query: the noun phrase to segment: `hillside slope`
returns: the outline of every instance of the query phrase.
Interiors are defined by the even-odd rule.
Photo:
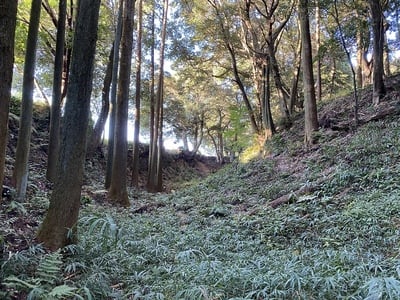
[[[88,292],[96,299],[340,299],[400,299],[400,260],[398,255],[400,242],[400,97],[400,76],[387,80],[389,93],[378,108],[370,105],[371,90],[367,89],[360,93],[360,125],[355,128],[351,97],[338,99],[321,105],[319,112],[322,128],[316,135],[318,143],[307,149],[302,147],[302,117],[298,116],[290,130],[280,133],[267,143],[263,158],[256,158],[246,163],[235,162],[188,187],[166,194],[151,195],[143,192],[131,191],[132,205],[130,209],[111,208],[105,202],[101,205],[92,198],[91,185],[85,186],[86,192],[80,218],[80,245],[64,248],[64,258],[49,254],[34,243],[33,234],[47,204],[47,192],[38,190],[22,208],[4,204],[0,213],[5,225],[1,232],[6,238],[5,249],[11,253],[4,259],[1,275],[4,282],[0,296],[27,295],[35,283],[45,294],[64,284],[71,288],[71,292],[84,297]],[[39,262],[44,260],[53,261],[59,268],[59,280],[47,281]],[[32,247],[15,254],[16,244]],[[18,276],[23,282],[16,280],[12,275]]]

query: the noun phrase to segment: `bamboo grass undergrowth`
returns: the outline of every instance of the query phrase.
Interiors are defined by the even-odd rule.
[[[400,261],[399,256],[400,234],[400,153],[400,124],[393,118],[387,120],[370,123],[361,128],[351,137],[339,137],[321,145],[314,154],[304,158],[299,169],[293,169],[272,159],[254,160],[246,164],[234,163],[196,184],[171,194],[149,195],[142,192],[129,210],[100,206],[92,202],[83,206],[79,223],[80,243],[61,250],[62,257],[56,257],[37,246],[18,253],[12,253],[2,262],[1,277],[7,287],[0,296],[5,299],[11,299],[13,293],[23,290],[29,293],[35,288],[49,293],[59,286],[65,288],[58,299],[78,298],[89,299],[349,299],[400,299]],[[291,200],[274,209],[269,206],[270,201],[292,193]],[[301,195],[295,192],[307,185],[314,187]],[[278,151],[283,158],[285,150],[282,144],[290,142],[281,140]],[[142,204],[153,208],[143,211],[137,210]],[[53,274],[61,274],[56,280]]]

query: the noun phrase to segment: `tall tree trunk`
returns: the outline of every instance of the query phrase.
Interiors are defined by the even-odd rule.
[[[160,68],[157,89],[155,100],[155,112],[154,131],[151,168],[150,173],[149,179],[148,186],[149,191],[154,192],[158,192],[162,191],[162,162],[163,140],[162,134],[163,130],[163,108],[164,86],[164,62],[166,34],[167,28],[167,23],[168,11],[169,5],[168,0],[163,0],[163,10],[161,34],[160,57]]]
[[[14,56],[14,43],[16,23],[17,5],[17,0],[6,0],[0,2],[0,79],[0,183],[2,186],[4,179],[4,172],[8,130],[8,120],[11,95],[13,68]]]
[[[33,95],[34,87],[34,78],[36,59],[36,53],[41,7],[41,0],[33,0],[31,6],[30,21],[26,46],[26,51],[24,68],[23,81],[22,103],[21,110],[19,129],[13,177],[13,183],[16,188],[16,196],[19,201],[23,201],[26,194],[28,179],[28,163],[30,147],[32,124]]]
[[[298,96],[298,86],[300,74],[301,64],[301,55],[302,43],[300,38],[298,41],[297,48],[295,54],[295,61],[293,75],[290,94],[290,102],[289,106],[290,114],[294,113],[295,107],[302,109],[303,107],[302,103],[299,101]]]
[[[384,75],[387,77],[391,76],[390,61],[390,51],[387,37],[387,33],[388,25],[385,25],[384,32],[384,52],[383,56],[384,64]]]
[[[114,52],[114,43],[111,48],[106,69],[104,78],[103,82],[102,95],[102,105],[101,110],[99,116],[91,133],[89,141],[87,148],[87,155],[90,156],[94,154],[99,148],[101,144],[101,137],[104,130],[107,119],[109,113],[110,105],[110,89],[112,81],[113,60]]]
[[[290,98],[290,96],[288,90],[283,81],[281,76],[279,67],[278,62],[276,58],[275,52],[276,52],[275,46],[271,43],[269,43],[268,48],[268,53],[269,61],[271,65],[271,69],[274,79],[275,85],[278,91],[278,93],[280,100],[280,108],[283,119],[284,118],[289,121],[290,119],[290,115],[288,107],[288,102]]]
[[[273,136],[272,135],[276,133],[275,125],[274,125],[271,111],[270,98],[271,93],[270,88],[270,67],[268,63],[264,65],[263,72],[263,106],[262,117],[264,125],[264,139],[266,140]]]
[[[113,161],[111,181],[108,196],[113,203],[123,206],[129,206],[130,204],[127,191],[127,152],[128,148],[127,135],[128,108],[129,100],[129,93],[131,69],[132,52],[133,44],[133,34],[134,8],[135,0],[124,0],[123,23],[121,46],[120,71],[119,70],[118,90],[116,110],[116,124],[114,134],[115,143],[114,141]]]
[[[116,109],[117,88],[118,78],[119,54],[120,49],[120,45],[122,30],[122,22],[123,4],[123,0],[119,0],[119,4],[117,22],[114,42],[113,49],[114,47],[113,58],[112,80],[111,87],[111,96],[110,101],[111,107],[109,113],[109,131],[107,149],[107,159],[105,179],[105,188],[108,189],[111,183],[113,161],[114,151],[114,133],[115,129]]]
[[[359,29],[358,27],[356,36],[357,52],[357,67],[356,71],[357,85],[360,89],[361,88],[363,87],[363,67],[362,69],[364,50],[362,44],[362,35],[360,27]]]
[[[353,65],[353,64],[350,52],[347,47],[346,44],[343,34],[343,32],[341,24],[340,24],[336,0],[334,2],[335,15],[334,17],[338,27],[340,39],[348,60],[349,65],[352,72],[353,91],[354,97],[354,112],[355,124],[357,127],[358,123],[358,100],[357,81],[357,77],[355,69]]]
[[[364,87],[371,83],[371,70],[372,62],[367,60],[367,55],[369,48],[370,34],[366,18],[363,13],[361,13],[356,9],[356,21],[357,19],[356,28],[356,33],[357,55],[357,62],[356,77],[357,87],[360,88]],[[338,22],[338,15],[339,14],[335,13],[336,23]]]
[[[89,121],[90,107],[90,99],[92,88],[93,65],[95,53],[100,0],[80,0],[75,34],[73,44],[74,51],[72,55],[70,81],[68,86],[68,90],[64,116],[58,170],[58,174],[50,201],[49,209],[37,235],[39,241],[52,250],[58,249],[68,244],[76,242],[77,224],[80,203],[84,169],[87,129]]]
[[[368,2],[370,9],[372,21],[373,41],[373,97],[372,102],[376,105],[380,103],[381,98],[385,95],[386,91],[383,78],[384,76],[383,51],[384,51],[384,33],[383,14],[382,7],[380,1],[376,0],[368,0]]]
[[[315,89],[312,62],[312,53],[308,7],[308,0],[299,0],[299,15],[301,32],[302,48],[302,63],[303,73],[304,95],[305,99],[304,103],[305,113],[305,136],[304,140],[306,145],[309,145],[313,143],[313,132],[318,130],[318,125],[317,110],[315,94]]]
[[[147,190],[150,191],[154,191],[155,180],[154,179],[156,172],[156,167],[154,163],[155,159],[153,158],[154,156],[156,144],[155,139],[157,139],[157,136],[155,128],[156,124],[155,123],[155,1],[153,1],[153,7],[151,19],[151,52],[150,75],[151,79],[150,86],[150,114],[149,118],[150,130],[149,129],[150,137],[149,150],[148,167]]]
[[[337,78],[337,62],[335,58],[334,57],[330,58],[332,59],[330,75],[330,91],[329,96],[331,99],[334,95],[336,91],[336,87],[335,89],[337,82],[336,84]]]
[[[56,48],[54,67],[53,82],[52,99],[50,119],[50,129],[48,155],[47,168],[46,176],[48,180],[53,182],[56,176],[56,170],[58,158],[60,138],[60,122],[62,87],[62,83],[64,59],[65,32],[66,30],[66,11],[67,9],[66,0],[59,0],[59,13],[57,25]]]
[[[66,97],[68,86],[69,78],[73,43],[72,39],[74,34],[75,28],[75,24],[78,6],[78,0],[74,4],[74,0],[69,0],[69,10],[67,4],[67,26],[66,30],[67,32],[66,36],[66,40],[64,48],[64,58],[63,75],[63,79],[61,99],[61,104]]]
[[[133,155],[132,180],[133,186],[138,187],[139,185],[139,144],[140,126],[141,104],[141,76],[142,54],[142,14],[143,16],[142,8],[143,0],[139,0],[138,7],[137,35],[136,62],[136,84],[135,107],[135,112],[136,110],[134,125]]]
[[[321,66],[320,48],[321,30],[320,25],[321,27],[320,12],[320,1],[316,0],[315,21],[316,26],[315,31],[315,35],[316,55],[317,55],[316,60],[316,84],[315,82],[316,88],[316,101],[321,101],[322,97]]]
[[[235,81],[238,86],[241,93],[249,115],[250,121],[251,126],[253,133],[259,133],[260,131],[253,108],[248,97],[246,92],[245,87],[239,75],[239,71],[237,65],[236,57],[235,52],[233,48],[229,42],[226,42],[226,45],[230,54],[231,58],[231,62],[235,79]]]

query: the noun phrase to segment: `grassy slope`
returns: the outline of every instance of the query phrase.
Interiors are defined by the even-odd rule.
[[[64,249],[68,254],[59,267],[60,276],[48,279],[45,268],[40,269],[40,259],[61,262],[61,258],[43,253],[39,245],[8,259],[2,267],[3,276],[26,274],[23,281],[32,284],[35,276],[37,287],[48,293],[57,285],[65,284],[76,289],[69,293],[85,296],[90,292],[94,299],[400,299],[400,261],[398,257],[400,241],[399,229],[400,225],[400,123],[397,115],[391,114],[379,120],[368,122],[354,131],[320,130],[318,146],[306,150],[301,148],[301,121],[296,122],[291,131],[275,137],[267,146],[270,155],[263,159],[256,159],[246,164],[236,162],[190,187],[171,194],[150,195],[136,192],[132,209],[122,210],[89,203],[83,208],[80,226],[81,244]],[[340,123],[349,112],[338,111],[338,107],[350,107],[349,99],[342,99],[321,109],[321,114],[335,113],[335,120]],[[373,115],[377,109],[366,105],[369,93],[365,91],[361,116]],[[8,288],[30,291],[15,279],[8,278]],[[283,199],[284,203],[273,209],[269,204],[276,199]],[[45,206],[45,201],[38,201],[35,208]],[[399,99],[387,98],[387,102],[395,103]]]

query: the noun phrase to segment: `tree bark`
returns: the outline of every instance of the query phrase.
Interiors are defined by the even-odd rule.
[[[386,91],[383,78],[384,76],[384,64],[383,60],[384,44],[384,33],[383,14],[382,7],[380,1],[376,0],[368,0],[368,2],[370,9],[372,21],[373,41],[373,97],[372,101],[375,105],[379,104]]]
[[[384,68],[384,75],[387,77],[391,76],[390,59],[390,52],[387,35],[387,31],[389,26],[385,23],[387,22],[385,20],[384,29],[384,48],[383,52]]]
[[[94,154],[99,148],[101,143],[101,137],[104,130],[107,119],[109,113],[110,105],[110,89],[112,81],[113,60],[114,52],[114,44],[110,51],[109,57],[103,82],[102,95],[102,107],[99,116],[91,133],[90,138],[88,145],[87,155],[90,156]]]
[[[320,48],[321,44],[321,31],[320,26],[321,28],[320,22],[321,24],[320,15],[320,1],[316,0],[315,21],[316,26],[315,31],[315,35],[316,53],[317,57],[316,58],[316,84],[315,82],[316,88],[316,101],[320,102],[322,99],[322,87],[321,66]]]
[[[142,19],[143,11],[142,13],[143,0],[139,0],[138,7],[137,35],[136,64],[136,84],[135,107],[135,113],[133,145],[133,153],[132,182],[133,186],[138,187],[139,185],[139,146],[140,138],[139,140],[140,130],[141,102],[141,81],[142,49]]]
[[[114,151],[114,133],[115,129],[116,109],[117,86],[118,80],[118,73],[119,59],[120,43],[122,31],[122,22],[123,4],[123,0],[119,0],[119,5],[117,21],[117,25],[115,35],[114,44],[112,77],[111,90],[111,95],[110,99],[111,107],[109,113],[109,131],[107,149],[107,159],[105,179],[105,188],[109,189],[111,182]]]
[[[36,59],[36,53],[41,7],[41,0],[32,0],[30,19],[26,49],[23,79],[22,101],[18,137],[16,152],[16,157],[14,166],[13,183],[16,188],[16,198],[20,201],[24,200],[26,193],[28,181],[28,163],[30,147],[32,124],[33,95],[34,87],[34,78]]]
[[[155,1],[153,1],[153,8],[151,18],[151,33],[150,68],[150,102],[149,131],[150,135],[149,150],[148,167],[147,190],[150,191],[154,191],[154,178],[156,171],[153,158],[155,150],[154,148],[157,144],[154,140],[157,136],[155,130],[155,83]]]
[[[290,102],[289,106],[290,114],[291,114],[295,111],[295,107],[301,109],[303,108],[303,104],[299,101],[298,94],[298,86],[300,74],[301,64],[301,55],[302,43],[300,38],[298,42],[295,54],[295,60],[293,75],[290,94]]]
[[[151,192],[158,192],[162,191],[162,162],[163,140],[163,108],[164,86],[164,67],[165,45],[167,25],[167,18],[169,5],[168,0],[163,0],[163,10],[161,34],[160,57],[160,68],[157,87],[157,90],[155,98],[155,108],[154,131],[152,152],[151,161],[151,168],[148,183],[148,190]]]
[[[68,87],[67,98],[62,129],[60,154],[58,168],[58,175],[56,179],[53,192],[51,196],[49,209],[37,235],[39,241],[52,251],[77,241],[77,223],[79,211],[83,178],[86,146],[86,136],[90,111],[90,99],[92,88],[93,65],[95,53],[100,0],[80,0],[73,46],[74,50],[72,55],[70,81]]]
[[[309,145],[313,143],[313,132],[318,130],[318,123],[315,90],[312,62],[312,53],[308,7],[308,0],[299,0],[299,15],[301,32],[302,48],[302,61],[303,75],[304,95],[305,99],[304,103],[305,113],[305,136],[304,140],[306,145]]]
[[[0,2],[0,184],[3,184],[4,178],[5,160],[7,143],[9,107],[11,98],[11,92],[13,71],[14,55],[14,43],[16,23],[17,5],[17,0],[6,0]]]
[[[112,203],[126,207],[130,205],[127,190],[127,147],[128,149],[127,136],[128,107],[129,101],[129,94],[133,40],[134,0],[125,0],[124,3],[121,49],[120,67],[118,85],[118,91],[116,107],[116,124],[114,134],[115,143],[114,144],[113,159],[111,181],[108,196]]]
[[[271,96],[270,83],[270,68],[269,64],[266,64],[263,69],[263,103],[262,107],[263,109],[262,113],[262,117],[264,125],[264,139],[266,140],[272,137],[272,135],[276,133],[276,131],[272,116],[270,100]]]
[[[50,119],[50,132],[48,152],[47,170],[46,175],[47,179],[53,182],[56,176],[56,169],[58,158],[60,138],[60,119],[61,109],[62,83],[64,59],[64,52],[66,24],[66,8],[67,10],[66,0],[59,0],[59,13],[57,25],[56,48],[55,60],[54,65],[53,84],[52,99]]]

